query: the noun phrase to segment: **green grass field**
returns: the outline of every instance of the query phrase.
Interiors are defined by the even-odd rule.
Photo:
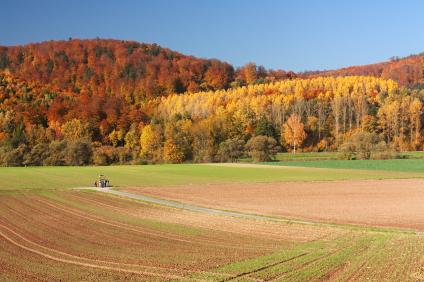
[[[326,160],[336,160],[340,158],[338,152],[299,152],[294,154],[290,152],[284,153],[278,153],[275,158],[276,161],[303,161]],[[407,152],[402,152],[398,153],[398,159],[424,159],[424,151],[409,151]]]
[[[396,178],[415,178],[424,176],[424,160],[395,160],[405,163],[405,168],[396,173],[384,171],[389,167],[399,168],[395,161],[376,162],[381,164],[381,171],[371,170],[370,166],[364,165],[372,162],[327,161],[317,162],[313,161],[303,162],[272,163],[273,165],[308,166],[313,168],[271,169],[259,167],[233,167],[210,165],[198,165],[194,164],[174,165],[115,166],[97,167],[20,167],[0,168],[0,191],[10,190],[59,189],[92,186],[100,173],[104,174],[111,180],[111,184],[115,186],[152,186],[198,184],[206,183],[253,182],[305,181],[341,180],[348,179],[373,179]],[[423,170],[418,169],[414,164],[406,165],[410,162],[419,163]],[[341,173],[338,169],[343,168],[347,168]],[[364,163],[363,167],[353,165]],[[317,169],[313,167],[322,167],[325,169]]]
[[[278,161],[282,161],[309,160],[330,160],[337,159],[338,157],[338,153],[336,152],[301,152],[294,154],[290,152],[285,152],[287,153],[278,153],[275,159]]]
[[[274,159],[274,163],[275,162],[310,161],[318,161],[335,160],[339,160],[339,152],[298,152],[294,154],[291,152],[284,152],[282,153],[277,153]],[[424,151],[409,151],[405,152],[401,152],[397,154],[397,159],[424,159]],[[244,158],[239,160],[240,162],[249,163],[253,162],[251,158]]]
[[[338,153],[336,152],[298,152],[294,154],[290,152],[281,152],[283,153],[278,153],[275,157],[275,161],[294,161],[299,160],[297,161],[304,160],[331,160],[338,159]],[[243,158],[239,161],[242,162],[248,162],[246,163],[252,162],[252,158]]]
[[[401,172],[416,173],[424,173],[424,159],[393,159],[391,160],[340,160],[306,161],[271,162],[266,164],[268,164],[285,166],[302,167],[318,168],[341,169],[352,169],[359,170],[380,171]]]

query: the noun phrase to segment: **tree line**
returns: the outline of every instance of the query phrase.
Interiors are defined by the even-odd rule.
[[[10,72],[2,72],[0,76],[0,164],[5,165],[84,165],[88,164],[105,165],[115,163],[163,163],[235,161],[248,156],[257,161],[269,161],[279,151],[341,151],[346,158],[388,157],[386,152],[423,149],[422,127],[424,91],[400,87],[395,81],[363,76],[339,77],[321,77],[306,79],[293,78],[279,81],[192,93],[174,94],[156,98],[140,104],[122,97],[75,94],[49,86],[16,78]]]

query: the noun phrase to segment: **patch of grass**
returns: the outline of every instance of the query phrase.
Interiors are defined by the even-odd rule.
[[[275,158],[276,161],[308,161],[331,160],[339,160],[339,154],[336,150],[336,152],[300,152],[294,154],[290,152],[282,153],[278,153]],[[424,151],[408,151],[406,152],[400,152],[398,155],[400,159],[424,159]]]
[[[325,160],[329,160],[338,159],[338,153],[336,152],[303,152],[292,154],[294,153],[287,152],[285,153],[278,153],[276,157],[277,162],[278,161],[300,161]]]
[[[332,169],[294,168],[270,169],[265,166],[261,168],[253,167],[235,167],[191,164],[173,165],[118,166],[94,167],[18,167],[0,168],[0,191],[25,189],[30,190],[60,189],[92,186],[99,174],[105,174],[114,186],[160,186],[239,182],[241,183],[292,181],[315,181],[357,179],[409,178],[420,177],[424,176],[424,160],[392,160],[400,162],[416,162],[408,165],[403,165],[405,172],[394,173],[382,171],[352,170],[335,170],[335,168],[342,168],[344,163],[345,168],[358,168],[376,170],[375,166],[354,166],[355,162],[347,162],[341,161],[303,162],[271,163],[283,165],[319,167],[328,167]],[[400,171],[397,164],[392,164],[393,169]],[[411,172],[423,172],[422,174]]]
[[[229,264],[215,269],[214,272],[232,274],[231,281],[247,281],[251,279],[283,281],[323,281],[334,280],[338,281],[357,280],[385,280],[390,277],[396,277],[395,281],[402,281],[409,280],[414,273],[418,273],[419,267],[407,261],[414,261],[422,256],[424,250],[410,247],[414,245],[421,246],[424,240],[414,235],[381,234],[370,232],[353,232],[331,241],[321,240],[303,243],[296,243],[286,249],[262,256]],[[395,257],[397,261],[395,269],[391,263]],[[199,275],[195,278],[206,278]],[[206,277],[212,280],[214,277]]]
[[[303,280],[299,276],[306,278],[311,274],[318,275],[320,272],[323,277],[322,271],[312,273],[303,267],[319,261],[336,254],[338,250],[343,250],[346,248],[346,255],[350,254],[347,248],[357,241],[359,238],[358,234],[352,233],[332,241],[323,241],[321,240],[303,243],[294,243],[292,246],[276,252],[246,260],[237,262],[220,267],[214,270],[215,272],[232,274],[233,281],[246,281],[247,277],[263,280],[268,280],[278,278],[282,278],[286,275],[290,275],[292,279],[282,279],[285,281],[295,281],[293,279],[299,281],[312,281],[307,279]],[[338,259],[338,256],[333,259]]]
[[[329,160],[338,159],[338,152],[298,152],[294,154],[291,152],[281,152],[283,153],[278,153],[275,157],[275,161],[300,161],[325,160]],[[239,160],[240,162],[245,163],[250,163],[254,161],[250,158],[245,157]]]
[[[279,162],[265,163],[268,164],[285,166],[302,167],[326,168],[333,169],[348,169],[363,170],[386,171],[398,172],[417,173],[424,173],[424,159],[393,159],[389,160],[337,160],[315,161],[301,161]]]
[[[400,153],[400,157],[402,158],[411,159],[424,159],[424,151],[412,151],[408,152],[404,152]]]

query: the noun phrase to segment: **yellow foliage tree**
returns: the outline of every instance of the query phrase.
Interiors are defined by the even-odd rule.
[[[184,155],[183,153],[177,146],[173,140],[168,140],[164,142],[163,153],[163,158],[165,162],[172,163],[182,163],[184,159]]]
[[[421,117],[422,111],[423,106],[421,101],[419,99],[415,98],[411,103],[409,107],[409,110],[411,118],[411,127],[410,125],[411,131],[410,136],[411,140],[411,144],[414,144],[415,147],[419,145],[420,139]],[[414,133],[411,132],[414,131]]]
[[[292,115],[291,115],[287,121],[283,126],[283,137],[287,144],[291,146],[293,149],[293,153],[297,152],[296,151],[296,148],[300,147],[300,146],[306,138],[306,133],[304,129],[304,125],[301,121],[300,115],[294,114]]]
[[[141,156],[146,158],[155,160],[160,159],[159,153],[162,141],[162,135],[158,126],[150,125],[146,125],[142,130],[142,132],[140,138],[140,147],[141,145],[140,156]]]
[[[136,128],[136,126],[132,126],[131,128],[126,134],[124,139],[125,143],[125,148],[132,149],[138,148],[136,147],[139,146],[139,142],[140,142],[138,134],[139,134]]]
[[[74,141],[80,139],[91,139],[91,133],[88,124],[82,122],[78,119],[73,119],[69,121],[68,121],[61,126],[61,132],[65,139],[70,141]]]
[[[116,147],[121,143],[123,142],[124,138],[124,132],[121,130],[113,130],[108,136],[109,139],[113,146]]]

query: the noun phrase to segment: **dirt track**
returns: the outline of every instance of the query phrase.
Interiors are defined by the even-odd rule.
[[[377,226],[397,227],[424,230],[424,180],[414,179],[406,180],[362,180],[322,182],[246,184],[205,185],[181,187],[169,187],[159,188],[155,187],[135,188],[128,188],[126,191],[179,201],[209,207],[280,216],[292,218],[341,223],[362,224]]]

